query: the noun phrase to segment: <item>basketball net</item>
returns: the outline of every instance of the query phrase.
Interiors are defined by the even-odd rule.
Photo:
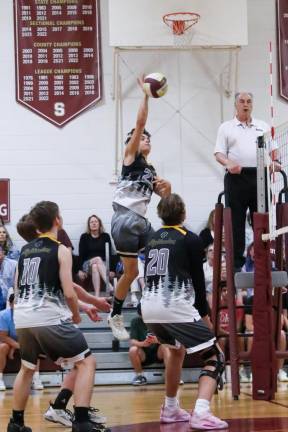
[[[199,21],[200,15],[196,13],[188,12],[181,12],[177,13],[170,13],[163,16],[163,20],[166,25],[172,30],[174,46],[178,47],[182,47],[189,46],[193,37],[193,31],[192,27]]]

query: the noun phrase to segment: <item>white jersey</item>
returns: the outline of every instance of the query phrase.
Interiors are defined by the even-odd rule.
[[[133,163],[128,166],[123,165],[121,175],[114,196],[113,202],[118,204],[144,217],[145,217],[147,211],[147,207],[151,199],[153,191],[153,181],[156,173],[152,165],[149,165],[142,154],[137,154]]]

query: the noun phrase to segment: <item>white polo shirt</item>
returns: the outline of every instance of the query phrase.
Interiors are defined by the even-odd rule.
[[[236,162],[243,167],[257,167],[257,137],[262,135],[270,130],[269,125],[263,121],[253,118],[249,126],[245,123],[241,123],[235,116],[234,119],[225,122],[221,124],[218,130],[217,139],[214,154],[219,152],[224,154],[229,159]]]

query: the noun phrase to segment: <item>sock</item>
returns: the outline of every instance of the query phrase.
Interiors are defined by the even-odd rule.
[[[40,380],[40,376],[39,371],[35,371],[37,372],[34,372],[33,376],[33,380],[36,381]]]
[[[125,299],[123,300],[116,298],[116,296],[115,295],[113,305],[113,309],[111,315],[112,318],[115,315],[121,315],[123,303],[124,303]]]
[[[170,409],[174,409],[178,407],[178,402],[177,397],[169,397],[165,396],[165,407],[169,408]]]
[[[65,389],[61,389],[54,402],[51,406],[55,409],[61,409],[65,410],[69,401],[73,394],[71,390],[67,389],[63,388]]]
[[[14,423],[15,423],[20,426],[24,426],[24,409],[23,411],[19,411],[13,410],[12,412],[12,416]]]
[[[201,415],[210,411],[210,403],[208,400],[202,399],[197,399],[196,402],[194,410],[195,413]]]
[[[75,417],[75,421],[79,423],[83,422],[87,422],[89,421],[88,408],[89,407],[74,407]]]

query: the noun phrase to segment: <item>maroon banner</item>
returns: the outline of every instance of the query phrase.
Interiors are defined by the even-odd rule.
[[[10,222],[10,180],[8,179],[0,179],[0,222],[2,221],[5,223]]]
[[[277,12],[278,34],[278,47],[279,69],[279,91],[281,96],[287,100],[288,100],[288,0],[277,0]]]
[[[101,71],[100,26],[100,0],[14,0],[15,49],[16,53],[16,97],[17,101],[52,123],[61,127],[92,105],[101,99],[102,77]]]

